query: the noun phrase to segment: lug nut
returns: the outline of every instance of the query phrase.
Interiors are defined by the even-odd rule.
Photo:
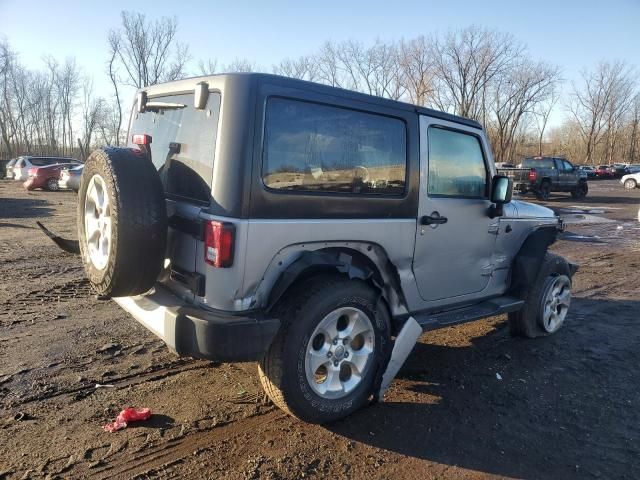
[[[334,361],[334,366],[337,367],[339,363],[338,361]]]
[[[332,352],[330,351],[327,352],[327,357],[330,358],[332,357]]]
[[[332,343],[334,344],[332,345],[337,345],[338,341],[337,338],[334,338]]]
[[[347,358],[349,356],[349,352],[347,351],[345,351],[344,356],[344,358]]]
[[[349,338],[347,337],[343,339],[343,344],[346,345],[349,343]]]

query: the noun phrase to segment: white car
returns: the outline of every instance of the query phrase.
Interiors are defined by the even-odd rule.
[[[640,184],[640,172],[635,173],[624,175],[620,180],[620,181],[626,189],[631,190],[637,188]]]
[[[47,157],[23,156],[18,158],[13,168],[13,179],[19,181],[24,181],[28,179],[28,172],[30,168],[65,163],[79,163],[77,160],[69,158],[59,157]]]

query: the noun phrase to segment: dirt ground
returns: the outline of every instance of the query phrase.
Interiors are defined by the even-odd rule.
[[[640,224],[637,219],[640,190],[627,192],[615,181],[592,182],[589,196],[578,203],[565,194],[554,195],[548,205],[567,216],[567,234],[552,249],[582,265],[574,280],[574,300],[565,327],[554,336],[535,340],[510,338],[504,316],[424,334],[389,391],[386,400],[330,427],[307,425],[287,416],[264,400],[254,364],[219,364],[175,357],[153,336],[111,301],[98,301],[91,293],[78,258],[59,251],[34,225],[39,219],[56,232],[75,239],[75,193],[25,192],[17,181],[1,180],[0,191],[0,478],[265,478],[421,478],[640,478]],[[153,419],[112,434],[100,429],[125,406],[151,407]]]

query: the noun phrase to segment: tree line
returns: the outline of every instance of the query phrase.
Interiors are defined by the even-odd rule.
[[[105,72],[114,91],[109,98],[95,94],[92,80],[72,58],[61,62],[52,57],[44,58],[44,69],[34,71],[24,67],[6,39],[0,43],[0,157],[12,157],[23,153],[73,155],[83,159],[96,146],[122,144],[127,101],[123,91],[199,74],[205,75],[229,71],[263,71],[348,89],[437,109],[477,120],[485,126],[497,162],[517,162],[525,155],[564,155],[576,162],[592,164],[617,162],[640,163],[640,90],[635,78],[636,68],[621,61],[602,61],[582,71],[579,80],[570,83],[563,80],[561,67],[532,57],[526,46],[511,34],[474,26],[440,35],[422,36],[390,42],[378,40],[368,45],[352,40],[326,42],[315,51],[296,58],[287,58],[267,68],[245,59],[237,59],[224,66],[214,58],[200,60],[194,70],[188,45],[179,41],[177,18],[148,19],[144,14],[122,12],[120,26],[106,33],[108,56],[105,60]],[[549,130],[548,124],[553,111],[563,113],[560,125]]]

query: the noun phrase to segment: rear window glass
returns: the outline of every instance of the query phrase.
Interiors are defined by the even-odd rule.
[[[69,160],[64,159],[42,158],[30,158],[29,161],[32,165],[37,166],[41,166],[52,165],[58,163],[63,163]]]
[[[270,98],[267,105],[265,140],[263,155],[263,181],[267,187],[278,190],[364,194],[400,195],[405,191],[406,163],[406,124],[399,119],[337,107],[281,98]]]
[[[129,133],[129,143],[133,134],[146,134],[152,136],[151,151],[152,161],[159,172],[167,195],[206,203],[210,202],[215,149],[220,102],[220,93],[210,93],[205,110],[198,110],[193,107],[193,93],[150,98],[148,102],[158,102],[184,104],[185,108],[171,109],[162,109],[157,112],[149,111],[142,113],[134,112],[132,124]],[[179,153],[175,150],[179,143]],[[171,143],[177,144],[170,148]]]
[[[535,167],[540,168],[547,168],[552,169],[556,168],[554,162],[553,158],[543,158],[541,159],[525,158],[522,164],[522,168],[531,168]]]

